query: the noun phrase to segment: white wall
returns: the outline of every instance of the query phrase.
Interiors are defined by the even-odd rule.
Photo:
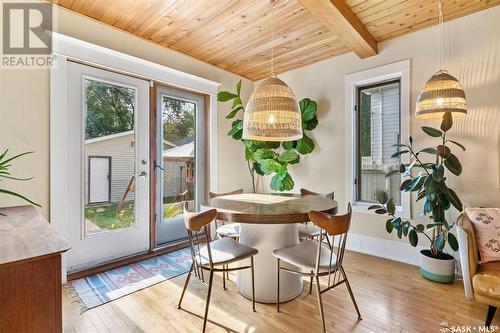
[[[434,27],[382,43],[379,47],[379,55],[362,60],[352,53],[333,58],[278,75],[292,88],[299,99],[306,97],[314,99],[318,102],[319,124],[313,135],[317,145],[317,151],[302,159],[299,167],[292,169],[297,188],[304,187],[323,192],[335,190],[336,196],[342,206],[346,205],[344,177],[345,173],[345,141],[351,139],[345,135],[345,119],[350,113],[345,104],[344,79],[346,74],[355,72],[405,59],[411,59],[411,132],[417,145],[423,147],[432,143],[420,129],[423,125],[439,127],[439,121],[423,121],[413,116],[417,96],[427,79],[439,69],[438,48],[438,28]],[[459,178],[449,175],[450,185],[456,189],[466,206],[485,206],[500,207],[499,151],[500,127],[500,6],[446,23],[445,32],[446,57],[443,66],[463,83],[467,97],[468,115],[456,120],[451,135],[467,147],[467,151],[453,150],[463,163],[464,171]],[[352,229],[353,233],[385,239],[398,239],[387,233],[384,226],[385,218],[362,213],[354,214]],[[421,213],[418,206],[412,210],[415,217]]]
[[[31,150],[35,151],[34,155],[26,157],[15,164],[15,174],[21,176],[34,176],[33,180],[25,182],[2,181],[2,187],[13,189],[27,195],[42,205],[41,212],[48,218],[49,211],[49,70],[7,70],[1,69],[0,74],[0,151],[8,147],[15,153]],[[214,81],[221,83],[220,89],[233,89],[240,77],[176,51],[157,45],[91,19],[56,7],[57,31],[63,34],[160,64]],[[227,106],[221,104],[220,109],[218,141],[221,148],[218,163],[218,189],[229,190],[242,184],[248,189],[251,187],[248,177],[238,178],[233,170],[241,170],[246,168],[240,143],[231,141],[226,135],[229,123],[222,117]],[[19,200],[0,195],[0,207],[24,203]],[[253,81],[243,79],[242,95],[247,98],[253,89]],[[237,157],[228,159],[228,155]]]

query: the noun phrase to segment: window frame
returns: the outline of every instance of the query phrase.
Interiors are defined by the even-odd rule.
[[[361,97],[361,92],[364,90],[381,87],[393,84],[398,83],[399,93],[399,130],[400,140],[402,136],[401,133],[401,80],[398,78],[374,83],[366,85],[356,85],[356,91],[355,120],[356,123],[355,128],[355,165],[355,196],[356,202],[360,202],[372,204],[374,203],[372,202],[360,199],[361,187],[361,144],[360,146],[361,138],[361,133],[360,129],[361,115],[360,111]],[[382,132],[383,134],[383,127]]]
[[[365,201],[360,201],[356,198],[360,181],[356,182],[356,178],[359,179],[358,171],[359,157],[359,144],[358,111],[355,110],[358,103],[358,92],[359,88],[365,88],[369,86],[387,83],[398,80],[400,84],[400,138],[403,140],[410,136],[410,119],[411,115],[410,100],[410,60],[406,59],[395,63],[385,65],[346,75],[345,80],[346,113],[346,145],[345,154],[346,167],[345,188],[346,200],[351,202],[355,212],[360,212],[370,214],[376,214],[372,211],[368,211],[367,207],[373,203]],[[402,217],[407,218],[411,218],[411,201],[409,192],[401,192],[401,204],[396,207],[397,214]],[[402,156],[401,163],[409,163],[409,156]]]

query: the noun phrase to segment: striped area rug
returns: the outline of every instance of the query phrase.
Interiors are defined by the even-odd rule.
[[[66,286],[74,301],[79,303],[82,312],[130,294],[137,291],[180,275],[188,271],[191,264],[191,257],[190,250],[186,248],[163,255],[155,257],[100,273],[76,280],[68,282]]]

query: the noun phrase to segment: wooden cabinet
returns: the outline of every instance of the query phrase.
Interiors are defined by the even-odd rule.
[[[0,208],[0,212],[7,216],[0,216],[0,332],[62,332],[61,281],[61,253],[67,251],[69,247],[65,240],[60,237],[31,205],[7,208]]]

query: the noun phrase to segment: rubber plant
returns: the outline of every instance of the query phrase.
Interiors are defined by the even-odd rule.
[[[397,216],[393,198],[389,198],[385,191],[379,200],[380,204],[372,205],[368,209],[375,210],[375,213],[389,216],[386,222],[386,229],[388,233],[396,232],[399,238],[407,237],[411,245],[416,247],[419,239],[417,235],[422,234],[430,243],[430,251],[433,258],[442,258],[446,241],[453,250],[457,251],[459,246],[456,238],[451,231],[455,224],[447,221],[445,214],[453,205],[458,211],[462,211],[462,203],[455,191],[447,185],[447,178],[445,174],[445,170],[458,177],[462,171],[462,166],[456,155],[452,153],[450,146],[457,147],[465,151],[465,147],[461,143],[448,139],[448,132],[454,123],[451,113],[447,112],[443,117],[440,128],[422,127],[423,132],[433,138],[439,138],[439,142],[436,146],[416,150],[411,136],[406,143],[392,145],[399,149],[391,156],[395,158],[405,155],[410,155],[410,162],[400,164],[400,169],[389,172],[385,177],[390,177],[398,174],[402,175],[401,191],[410,192],[416,192],[416,201],[423,200],[422,214],[427,216],[432,220],[427,224],[416,224]],[[424,161],[423,155],[430,155],[436,159],[432,162]],[[413,170],[418,170],[417,174],[413,176]]]
[[[10,163],[19,158],[26,155],[33,153],[34,152],[25,152],[11,157],[7,157],[8,151],[8,148],[2,153],[0,155],[0,182],[2,179],[8,179],[16,181],[27,181],[33,178],[20,178],[12,176],[10,172],[11,165]],[[40,205],[31,200],[25,196],[20,194],[16,192],[5,189],[0,186],[0,194],[3,194],[16,197],[28,202],[36,206],[40,207]],[[0,212],[0,215],[6,216],[5,215]]]
[[[248,140],[242,139],[243,129],[243,123],[242,116],[245,111],[240,95],[241,89],[241,80],[237,83],[235,92],[225,91],[218,92],[218,102],[231,102],[231,109],[225,118],[232,121],[230,129],[227,134],[235,140],[242,141],[245,151],[245,159],[248,165],[248,170],[252,180],[253,191],[256,192],[255,175],[272,175],[270,186],[274,191],[288,191],[294,189],[294,181],[288,169],[289,165],[299,164],[301,155],[311,154],[315,147],[314,141],[305,132],[315,130],[318,123],[317,114],[317,103],[309,98],[305,98],[299,102],[302,120],[303,137],[299,140],[284,142],[271,142]]]

